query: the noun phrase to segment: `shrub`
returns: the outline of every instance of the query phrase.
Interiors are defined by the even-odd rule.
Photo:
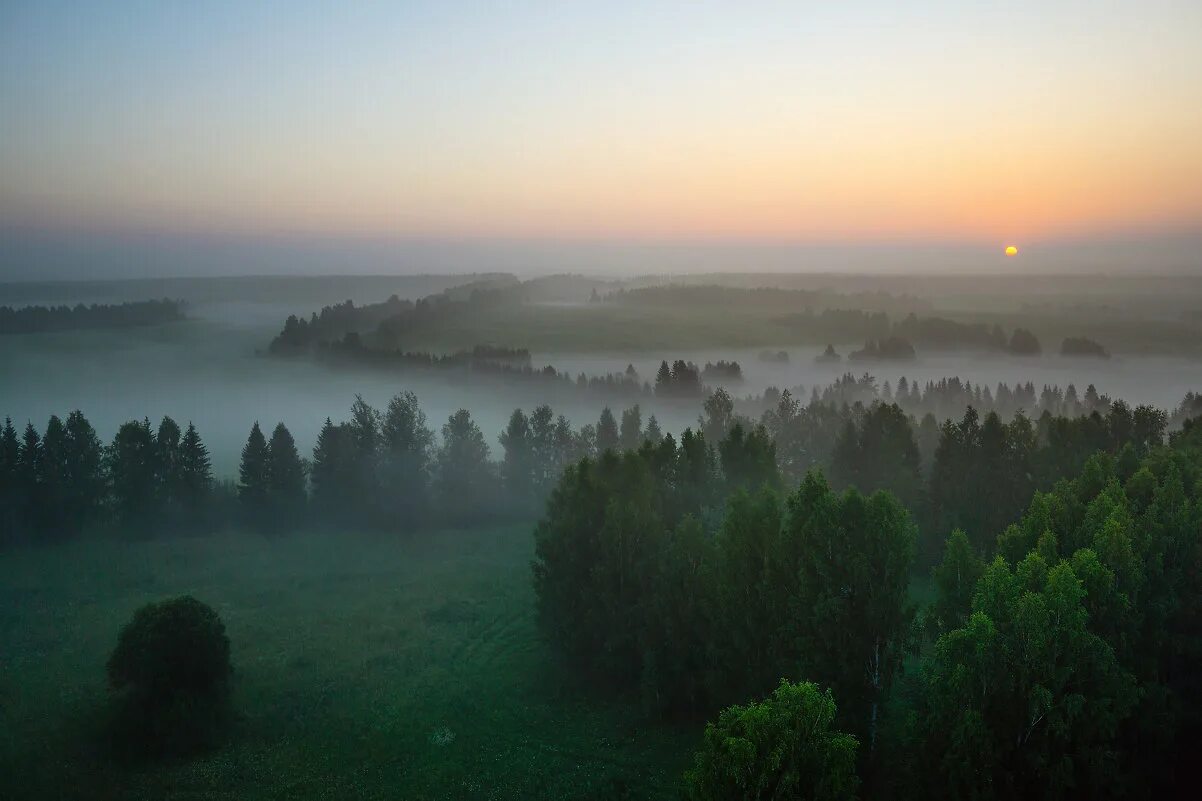
[[[135,755],[151,756],[181,755],[216,746],[230,717],[229,682],[232,671],[229,656],[229,641],[223,624],[214,609],[187,595],[143,606],[121,630],[117,644],[107,664],[108,683],[117,696],[113,727],[114,742]]]

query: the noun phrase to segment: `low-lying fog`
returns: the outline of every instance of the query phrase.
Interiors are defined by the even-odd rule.
[[[41,433],[50,414],[64,415],[77,408],[83,411],[106,443],[122,422],[147,416],[155,423],[165,414],[184,424],[194,422],[211,453],[215,474],[226,478],[236,475],[239,454],[254,420],[267,428],[282,420],[293,434],[303,455],[309,455],[325,418],[346,419],[356,392],[381,409],[394,394],[407,390],[416,392],[435,432],[457,408],[468,408],[498,456],[497,438],[515,407],[531,408],[546,401],[578,425],[596,420],[601,402],[586,401],[570,390],[559,398],[549,397],[542,383],[470,385],[458,374],[396,373],[358,369],[334,369],[304,360],[286,360],[257,356],[254,349],[270,340],[271,333],[251,328],[230,329],[209,322],[191,321],[156,331],[64,333],[0,337],[0,417],[8,415],[22,428],[29,419]],[[666,423],[675,427],[683,423],[683,411]]]
[[[233,477],[250,424],[256,420],[267,428],[283,420],[307,455],[325,418],[344,419],[356,392],[381,408],[397,391],[416,391],[435,431],[459,407],[469,408],[498,456],[497,438],[514,407],[529,409],[546,401],[578,426],[595,421],[604,403],[564,387],[553,389],[542,383],[469,382],[467,376],[449,373],[392,373],[366,369],[333,369],[305,360],[288,361],[259,356],[289,313],[303,314],[348,297],[359,303],[377,301],[392,293],[416,298],[469,279],[464,276],[382,276],[354,278],[246,278],[5,285],[0,303],[114,302],[160,296],[179,297],[187,301],[188,322],[123,332],[93,331],[0,337],[0,416],[9,415],[19,427],[31,420],[41,432],[49,416],[81,408],[106,442],[126,420],[170,415],[182,424],[193,421],[210,449],[217,475]],[[632,363],[644,380],[653,381],[661,360],[687,359],[700,365],[721,360],[739,361],[745,381],[726,385],[735,397],[760,393],[768,386],[809,389],[829,383],[844,372],[867,373],[895,385],[900,376],[923,381],[956,375],[976,383],[1076,384],[1081,393],[1090,382],[1113,397],[1170,408],[1202,383],[1202,363],[1174,357],[1116,357],[1107,361],[1046,356],[1028,359],[989,354],[920,353],[920,359],[906,363],[816,363],[817,347],[783,346],[779,348],[705,349],[677,352],[535,353],[533,364],[592,375],[619,372]],[[676,431],[696,421],[701,402],[644,403],[644,419],[654,412],[665,429]],[[761,361],[763,350],[785,350],[788,363]],[[838,347],[845,356],[854,346]]]
[[[807,401],[811,387],[827,385],[848,371],[858,376],[866,372],[895,386],[899,377],[922,382],[956,376],[976,384],[984,382],[993,390],[1000,381],[1009,385],[1030,381],[1037,386],[1075,384],[1080,395],[1091,382],[1100,392],[1136,404],[1145,403],[1168,409],[1175,408],[1187,391],[1197,392],[1202,386],[1202,362],[1178,357],[1152,356],[1116,356],[1109,359],[1074,357],[1046,354],[1039,357],[1018,357],[994,353],[953,352],[920,352],[917,360],[905,362],[854,362],[820,363],[815,360],[823,348],[796,345],[771,348],[724,349],[718,348],[662,354],[636,353],[535,353],[534,364],[553,363],[558,369],[596,374],[625,369],[631,363],[644,379],[653,380],[662,359],[684,359],[704,368],[705,362],[738,361],[745,380],[725,385],[734,397],[759,394],[769,385],[782,389],[803,386]],[[786,363],[761,361],[760,354],[764,351],[786,351],[790,360]],[[835,347],[844,357],[860,345],[847,344]]]
[[[41,432],[49,415],[81,408],[106,442],[123,421],[147,416],[154,422],[168,414],[182,424],[194,422],[211,451],[216,474],[225,477],[235,476],[239,454],[252,421],[269,427],[281,420],[289,427],[303,453],[309,454],[325,417],[344,420],[356,392],[374,405],[383,406],[395,392],[416,391],[435,431],[459,407],[469,408],[498,456],[497,438],[513,409],[548,402],[576,426],[595,421],[604,402],[563,388],[549,394],[543,383],[469,383],[464,375],[435,373],[398,374],[364,369],[333,369],[304,360],[288,361],[257,356],[278,329],[281,307],[225,298],[188,308],[193,320],[165,327],[118,332],[78,332],[0,337],[0,415],[10,415],[20,427],[30,419]],[[1197,362],[1172,358],[1117,358],[1106,361],[1049,356],[1027,359],[961,354],[926,355],[906,364],[816,364],[814,347],[782,347],[789,355],[789,363],[767,363],[758,358],[762,349],[716,349],[674,353],[535,354],[534,363],[592,375],[623,370],[631,362],[645,380],[653,380],[661,359],[685,358],[702,365],[707,361],[738,360],[746,381],[728,387],[734,396],[760,393],[768,385],[784,388],[825,385],[845,371],[868,372],[895,385],[899,375],[922,381],[955,375],[976,382],[1075,383],[1081,392],[1089,382],[1115,397],[1172,408],[1187,390],[1197,390],[1202,369]],[[644,403],[644,419],[654,412],[665,429],[676,431],[696,421],[700,402],[671,405]]]

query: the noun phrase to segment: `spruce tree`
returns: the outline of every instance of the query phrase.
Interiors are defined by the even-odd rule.
[[[671,370],[666,360],[661,362],[660,368],[658,368],[655,385],[655,391],[658,396],[665,397],[671,394],[672,390],[672,377]]]
[[[4,426],[0,431],[0,532],[4,532],[0,539],[0,546],[7,539],[15,538],[23,518],[23,513],[20,507],[22,496],[21,445],[11,419],[6,417]]]
[[[194,425],[190,421],[179,446],[179,471],[178,500],[188,527],[206,528],[212,516],[208,506],[211,500],[212,480],[211,465],[208,452]]]
[[[268,446],[267,490],[270,522],[274,528],[291,528],[302,518],[307,500],[304,467],[292,436],[282,421],[276,425]]]
[[[623,450],[636,450],[642,443],[643,437],[641,411],[639,405],[637,404],[632,407],[623,411],[620,428],[620,445]]]
[[[67,446],[65,426],[57,415],[51,415],[42,442],[42,461],[41,484],[37,501],[39,507],[36,524],[42,536],[60,537],[65,533],[67,522],[64,512],[67,499]]]
[[[351,480],[356,465],[354,436],[348,424],[335,425],[327,418],[315,445],[311,472],[312,500],[315,513],[327,522],[345,523],[361,517],[354,505]]]
[[[663,438],[663,434],[658,421],[655,415],[651,415],[648,420],[644,438],[653,445],[658,445]]]
[[[619,445],[619,430],[613,414],[608,407],[604,407],[600,415],[596,430],[596,448],[599,455],[607,450],[616,450]]]
[[[179,455],[181,432],[179,427],[171,417],[164,416],[159,425],[155,439],[156,478],[161,502],[165,518],[173,528],[178,526],[182,516],[178,498],[180,480],[179,475]]]
[[[268,499],[269,495],[268,483],[269,479],[269,453],[267,444],[257,421],[253,425],[246,444],[242,450],[237,491],[245,520],[254,527],[261,528],[267,524],[269,517]]]
[[[44,500],[42,491],[44,486],[44,457],[41,438],[31,422],[28,422],[23,437],[18,458],[19,489],[18,498],[21,516],[27,530],[35,528],[39,525],[44,511]]]
[[[65,456],[66,490],[65,513],[70,525],[77,528],[95,523],[99,517],[105,495],[103,468],[103,449],[95,430],[80,411],[76,410],[68,416],[65,426]]]

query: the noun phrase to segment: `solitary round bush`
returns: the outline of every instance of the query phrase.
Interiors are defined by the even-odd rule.
[[[143,606],[123,628],[106,667],[110,688],[118,694],[113,726],[115,743],[137,754],[149,756],[181,755],[217,745],[230,715],[229,680],[232,671],[229,656],[229,641],[220,618],[212,608],[187,595]]]

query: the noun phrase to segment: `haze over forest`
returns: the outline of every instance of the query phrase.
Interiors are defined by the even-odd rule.
[[[1202,781],[1202,125],[1202,6],[1195,2],[837,3],[380,4],[16,2],[0,7],[0,798],[305,799],[1037,799],[1176,798]]]

